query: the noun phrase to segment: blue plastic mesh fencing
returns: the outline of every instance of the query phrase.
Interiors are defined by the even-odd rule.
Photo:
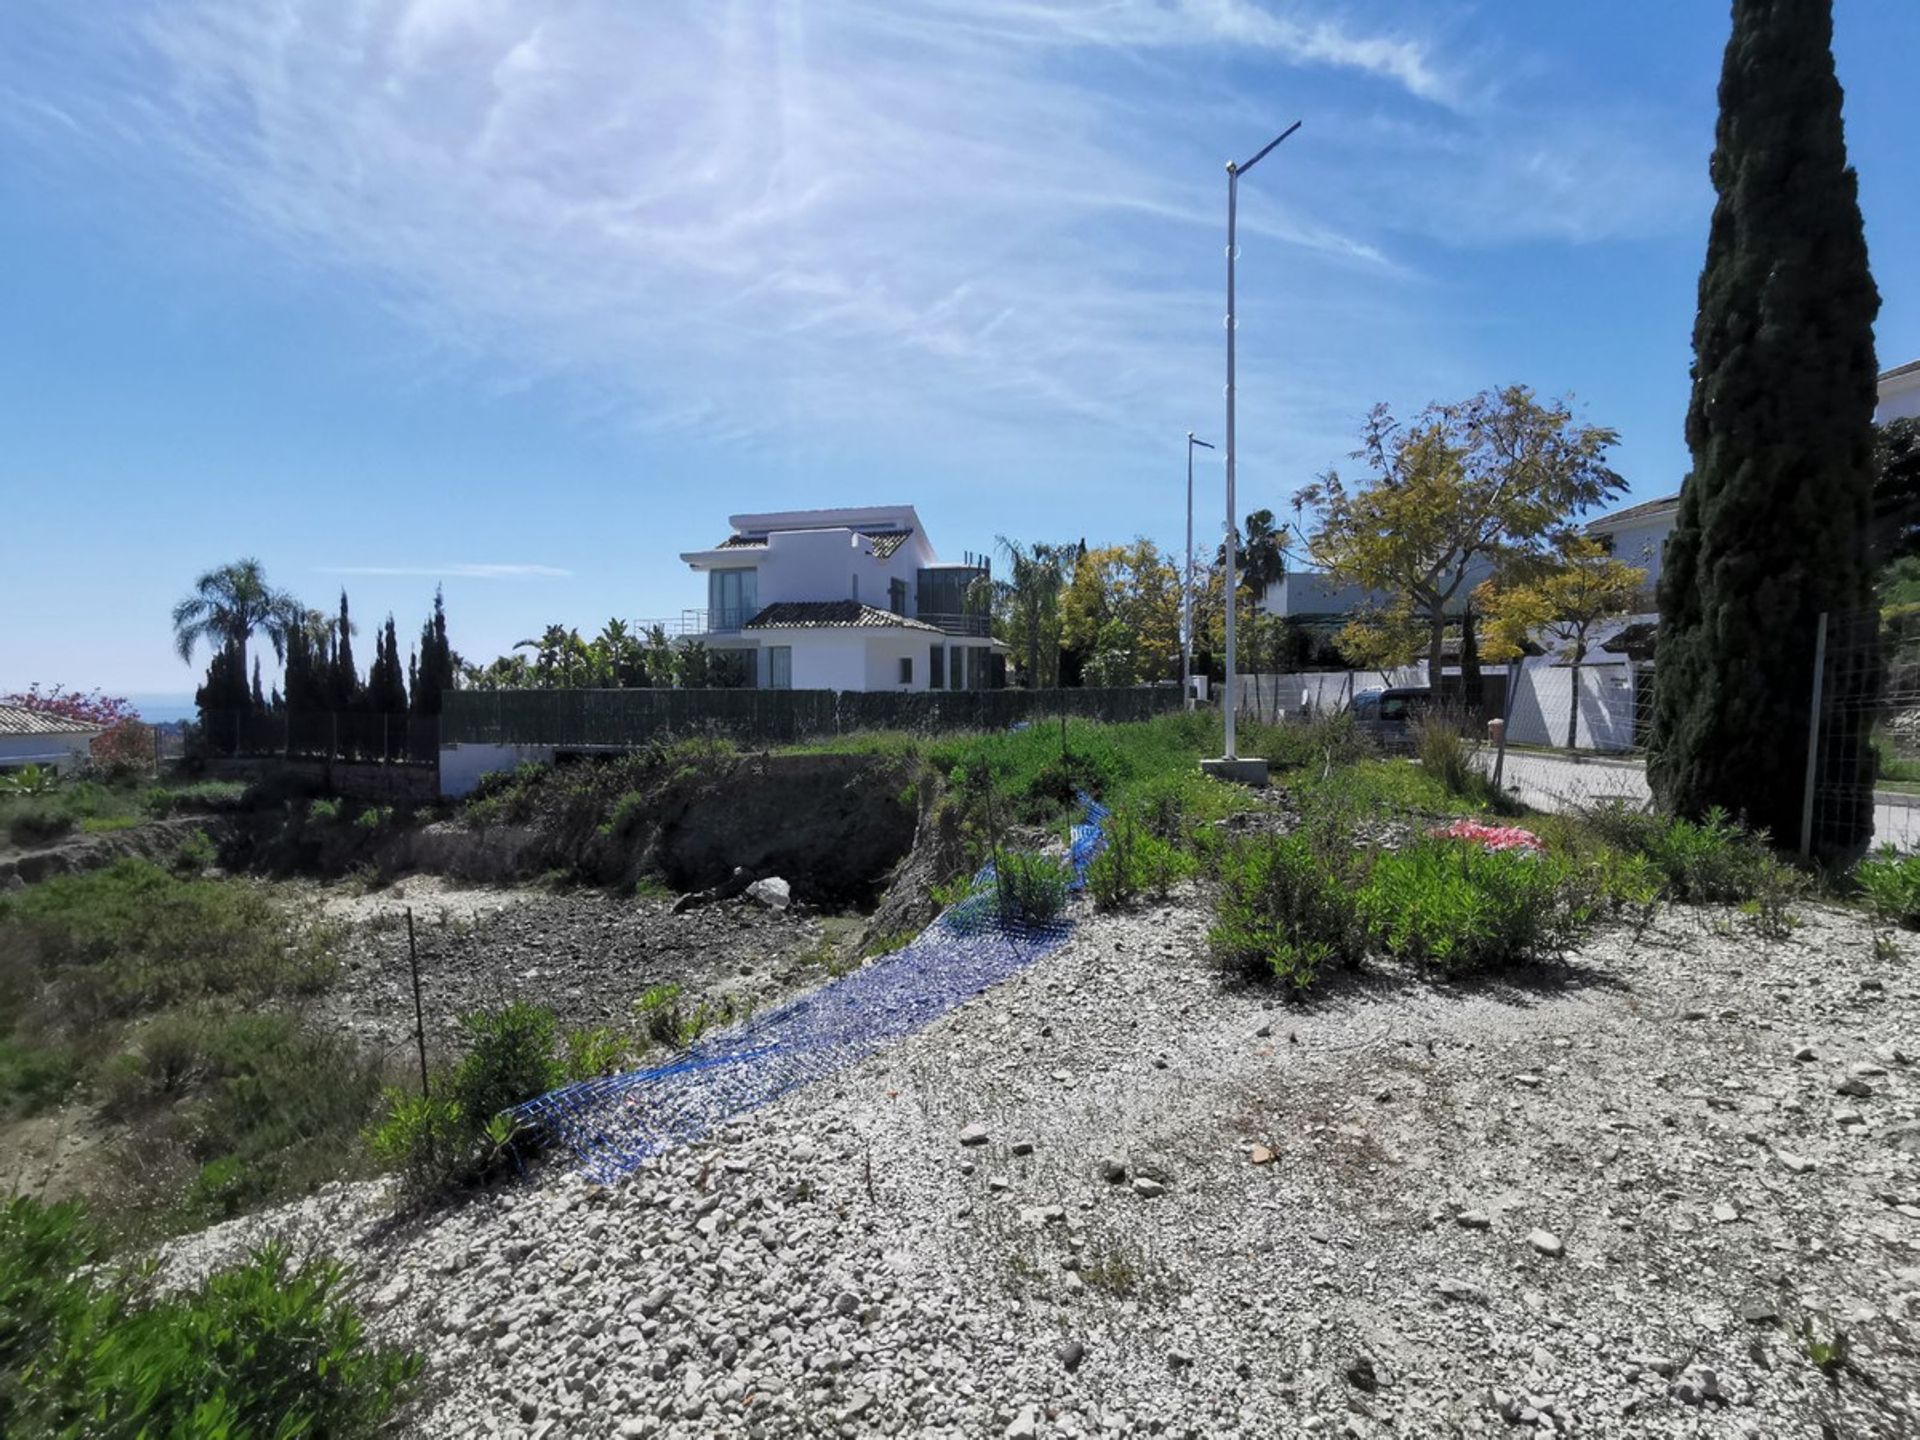
[[[670,1064],[562,1087],[512,1110],[519,1124],[572,1151],[586,1175],[603,1183],[618,1178],[663,1151],[701,1139],[729,1118],[766,1104],[793,1089],[850,1067],[1061,946],[1072,931],[1064,917],[1037,923],[1012,922],[999,916],[991,864],[979,873],[969,895],[945,911],[911,944],[799,998],[695,1043]],[[1106,808],[1084,795],[1084,819],[1072,827],[1069,850],[1070,889],[1083,887],[1087,868],[1105,843]]]

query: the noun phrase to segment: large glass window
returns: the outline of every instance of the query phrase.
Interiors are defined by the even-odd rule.
[[[709,629],[715,631],[738,630],[757,613],[757,570],[750,568],[718,569],[709,572]]]
[[[930,659],[928,684],[930,689],[943,689],[945,682],[945,645],[935,644],[930,647]]]
[[[774,689],[790,689],[792,684],[791,669],[791,646],[773,646],[768,648],[768,687]]]
[[[950,666],[949,688],[956,691],[962,690],[966,687],[965,670],[966,647],[954,646],[949,650]]]

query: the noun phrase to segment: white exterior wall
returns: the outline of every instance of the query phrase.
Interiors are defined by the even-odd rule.
[[[1660,577],[1664,543],[1675,527],[1676,512],[1669,512],[1663,515],[1650,517],[1604,532],[1612,537],[1614,558],[1647,571],[1647,586],[1655,585]]]
[[[0,736],[0,770],[14,769],[34,764],[66,774],[85,767],[90,761],[91,732],[68,734],[12,736]]]
[[[928,687],[930,645],[941,643],[941,638],[922,631],[879,632],[868,642],[866,656],[866,682],[862,688],[869,691],[925,691]],[[899,662],[903,657],[912,661],[912,681],[903,685],[899,679]]]
[[[439,756],[439,777],[440,793],[443,798],[463,798],[475,790],[483,776],[489,773],[514,770],[522,762],[551,763],[555,752],[553,746],[465,743],[442,745]]]
[[[791,644],[791,689],[863,690],[866,686],[866,637],[851,630],[802,630],[789,632],[760,631],[762,646]]]
[[[1881,424],[1900,418],[1920,418],[1920,369],[1881,380],[1875,422]]]

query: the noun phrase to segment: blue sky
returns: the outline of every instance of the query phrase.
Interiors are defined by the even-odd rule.
[[[1615,463],[1643,498],[1678,486],[1694,288],[1711,200],[1706,174],[1726,5],[1625,0],[1603,6],[1433,0],[835,0],[831,3],[622,0],[14,0],[0,11],[0,325],[0,690],[38,681],[135,692],[190,691],[196,677],[169,651],[166,612],[200,569],[249,553],[311,604],[330,605],[344,583],[366,630],[391,609],[409,635],[443,580],[457,649],[484,660],[555,619],[587,629],[704,603],[676,552],[718,538],[733,510],[911,501],[944,552],[989,548],[994,536],[1180,539],[1185,430],[1221,438],[1224,167],[1297,117],[1306,125],[1242,187],[1241,509],[1272,505],[1346,454],[1371,403],[1408,408],[1519,380],[1623,433]],[[1920,357],[1920,154],[1911,141],[1920,4],[1846,0],[1835,41],[1876,276],[1882,365]],[[1203,534],[1221,524],[1217,461],[1204,471]]]

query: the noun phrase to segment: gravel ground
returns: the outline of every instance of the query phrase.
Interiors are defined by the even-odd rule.
[[[823,978],[826,955],[844,945],[858,921],[829,917],[776,915],[753,903],[722,903],[673,914],[666,898],[612,898],[598,890],[548,892],[529,887],[457,886],[435,877],[416,876],[389,887],[350,894],[315,882],[289,886],[286,899],[344,927],[341,979],[318,1004],[321,1015],[371,1046],[396,1049],[412,1042],[414,1018],[405,913],[412,908],[429,1042],[447,1045],[457,1037],[460,1014],[521,998],[552,1007],[563,1026],[632,1027],[634,1001],[656,984],[678,983],[689,1004],[707,998],[763,1005],[805,981]]]
[[[556,1170],[398,1226],[377,1187],[349,1187],[176,1244],[171,1259],[183,1277],[273,1230],[357,1260],[376,1331],[420,1344],[434,1376],[413,1433],[541,1436],[1519,1434],[1894,1437],[1920,1433],[1920,1077],[1903,1051],[1920,1048],[1914,938],[1880,957],[1858,917],[1810,907],[1791,941],[1763,942],[1727,911],[1688,910],[1598,935],[1564,968],[1454,989],[1378,972],[1299,1009],[1223,983],[1204,958],[1205,911],[1180,903],[1140,915],[1085,918],[1071,944],[896,1047],[603,1190]],[[1847,1336],[1849,1362],[1829,1378],[1807,1356],[1801,1324]],[[557,979],[571,950],[543,957]]]

